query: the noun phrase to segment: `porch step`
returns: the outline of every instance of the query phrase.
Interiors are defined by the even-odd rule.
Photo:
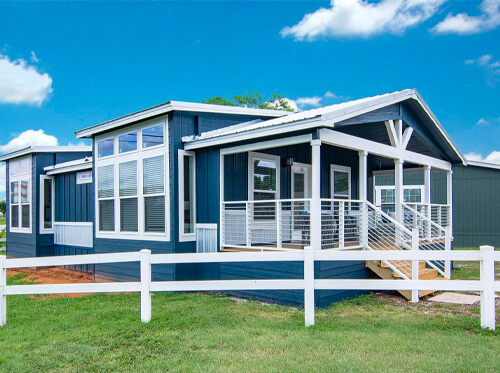
[[[381,278],[384,279],[394,279],[401,280],[403,279],[400,274],[396,273],[389,267],[387,263],[380,261],[367,261],[366,266]],[[440,277],[437,270],[432,268],[426,268],[426,264],[425,261],[419,261],[419,279],[426,280],[445,280],[444,278]],[[403,273],[409,277],[411,277],[411,261],[390,261],[388,263],[399,269]],[[436,292],[436,290],[423,290],[419,292],[419,298]],[[404,296],[407,300],[411,300],[411,291],[403,290],[398,292]],[[402,266],[408,266],[408,268],[401,269]]]

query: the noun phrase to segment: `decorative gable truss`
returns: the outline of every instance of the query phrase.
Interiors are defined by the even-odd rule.
[[[411,136],[413,132],[413,127],[407,127],[403,133],[403,124],[402,120],[386,120],[385,124],[389,137],[391,145],[394,147],[404,150],[406,149],[410,140]]]

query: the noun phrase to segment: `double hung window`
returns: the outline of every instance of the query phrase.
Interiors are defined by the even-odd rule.
[[[10,232],[31,233],[31,176],[31,156],[30,156],[19,159],[9,160],[9,185],[10,207]]]

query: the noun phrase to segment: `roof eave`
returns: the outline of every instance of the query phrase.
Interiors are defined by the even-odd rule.
[[[34,153],[47,153],[47,152],[51,153],[66,152],[89,152],[93,149],[89,146],[56,146],[52,147],[48,146],[28,146],[30,147],[23,148],[6,154],[0,155],[0,162],[9,160],[15,158]]]

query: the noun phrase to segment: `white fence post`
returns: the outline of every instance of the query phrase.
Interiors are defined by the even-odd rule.
[[[480,278],[482,287],[480,304],[481,310],[481,326],[484,328],[495,329],[495,274],[494,248],[491,246],[479,246],[482,253],[482,259],[480,263]]]
[[[0,326],[4,326],[6,323],[6,297],[5,293],[6,279],[6,271],[5,264],[6,256],[0,256]]]
[[[315,324],[315,300],[314,269],[314,248],[310,246],[306,246],[304,249],[304,298],[305,320],[305,326],[307,327],[311,326]]]
[[[451,249],[451,227],[446,227],[445,229],[444,227],[445,233],[445,251],[450,251]],[[447,279],[451,279],[451,261],[446,259],[444,267],[445,277]]]
[[[413,228],[412,231],[412,250],[414,251],[418,251],[419,249],[419,229],[417,228]],[[415,281],[419,279],[419,260],[413,260],[412,263],[412,275],[411,279]],[[411,294],[412,302],[418,302],[419,300],[419,290],[412,290]]]
[[[141,321],[144,323],[148,323],[151,319],[151,294],[150,290],[151,280],[151,251],[147,249],[141,249],[140,252],[140,266],[141,288]]]

